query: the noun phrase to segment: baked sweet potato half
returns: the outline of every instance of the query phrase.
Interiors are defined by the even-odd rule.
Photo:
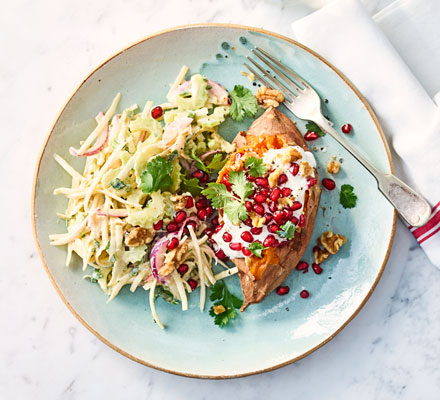
[[[246,210],[244,217],[234,221],[227,209],[219,211],[222,224],[213,237],[219,249],[229,256],[238,268],[244,299],[242,311],[251,303],[258,303],[284,281],[300,260],[311,238],[320,197],[319,179],[315,160],[301,134],[293,122],[286,115],[271,107],[252,124],[247,132],[240,132],[234,140],[238,150],[230,156],[225,166],[220,172],[218,182],[223,184],[230,190],[234,191],[234,183],[240,177],[252,190],[242,202]]]

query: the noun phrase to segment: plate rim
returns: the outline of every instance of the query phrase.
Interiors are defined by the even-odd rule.
[[[63,104],[50,127],[39,152],[34,172],[31,195],[31,219],[33,235],[39,256],[51,283],[64,303],[73,315],[94,335],[105,344],[117,352],[134,361],[157,370],[184,377],[216,380],[237,378],[260,374],[278,369],[303,359],[329,342],[347,326],[361,310],[372,295],[383,273],[389,257],[395,235],[397,215],[396,209],[393,213],[392,227],[387,250],[377,275],[370,289],[358,307],[333,334],[312,348],[296,357],[278,364],[265,368],[242,373],[222,375],[207,375],[181,372],[172,370],[152,364],[129,353],[112,343],[89,325],[72,306],[62,293],[50,271],[43,254],[37,234],[35,205],[36,199],[38,177],[42,159],[48,143],[61,116],[72,99],[83,85],[90,79],[92,75],[110,61],[135,46],[149,40],[175,31],[213,27],[218,28],[231,28],[260,33],[283,40],[300,48],[317,58],[335,72],[350,88],[359,99],[372,118],[384,146],[391,172],[394,173],[394,167],[388,143],[375,113],[365,98],[350,80],[337,68],[323,57],[311,49],[299,42],[286,36],[264,29],[245,25],[225,23],[196,23],[176,26],[157,31],[131,43],[107,58],[97,66],[92,69]]]

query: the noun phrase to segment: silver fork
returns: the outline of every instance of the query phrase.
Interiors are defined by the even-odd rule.
[[[378,188],[394,207],[400,215],[409,225],[416,226],[424,225],[428,221],[431,214],[431,207],[424,198],[394,175],[381,172],[345,140],[341,136],[332,126],[331,122],[324,117],[321,111],[321,99],[315,90],[302,78],[290,68],[265,51],[257,47],[251,51],[264,65],[264,67],[248,56],[247,58],[256,69],[245,63],[246,67],[264,86],[282,91],[285,98],[284,105],[294,114],[301,119],[314,121],[324,132],[329,134],[352,155],[373,175],[377,182]],[[275,73],[276,78],[269,73],[268,68]]]

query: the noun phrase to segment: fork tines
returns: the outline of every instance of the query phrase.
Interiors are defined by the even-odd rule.
[[[297,73],[264,50],[257,47],[251,50],[255,56],[264,64],[265,68],[253,59],[247,56],[248,60],[256,69],[245,63],[244,64],[249,71],[254,74],[257,79],[267,87],[270,87],[281,91],[287,99],[291,102],[306,88],[310,88],[310,85],[300,77]],[[275,74],[271,76],[271,69]]]

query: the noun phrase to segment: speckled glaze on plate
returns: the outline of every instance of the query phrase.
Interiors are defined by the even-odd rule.
[[[197,308],[198,292],[191,296],[189,310],[183,314],[178,307],[159,301],[156,308],[167,328],[163,331],[155,325],[150,314],[146,292],[140,288],[133,294],[124,289],[109,305],[99,287],[83,279],[79,259],[75,258],[70,268],[65,267],[65,247],[50,247],[48,233],[64,232],[64,225],[57,220],[55,212],[65,210],[66,198],[51,195],[55,187],[70,185],[70,180],[52,158],[55,151],[70,161],[80,170],[84,160],[72,160],[67,150],[84,138],[94,126],[94,116],[109,105],[116,92],[122,92],[121,108],[136,103],[142,106],[148,98],[158,103],[163,101],[169,86],[184,63],[194,72],[200,72],[231,90],[236,83],[255,89],[246,77],[240,75],[244,58],[250,47],[257,45],[275,54],[310,82],[326,102],[323,112],[339,127],[348,121],[355,129],[348,138],[381,170],[391,172],[392,165],[388,148],[375,116],[365,100],[343,75],[317,54],[290,39],[259,29],[240,26],[211,24],[179,27],[155,34],[127,48],[111,58],[90,74],[71,97],[59,115],[43,147],[36,171],[32,202],[34,231],[41,258],[56,289],[68,307],[86,327],[109,346],[132,359],[152,367],[180,375],[207,378],[225,378],[243,376],[271,370],[293,362],[309,354],[333,338],[357,313],[371,294],[383,271],[393,240],[396,216],[394,210],[378,191],[374,180],[363,167],[328,136],[313,142],[321,179],[327,177],[326,166],[333,156],[343,159],[342,169],[335,179],[338,187],[345,183],[352,184],[358,197],[356,209],[344,210],[338,203],[338,190],[330,192],[324,190],[312,240],[303,259],[311,262],[311,249],[322,231],[331,230],[348,236],[348,242],[339,253],[322,264],[324,272],[316,276],[311,269],[306,275],[294,270],[286,281],[291,293],[282,297],[272,293],[260,304],[250,306],[230,327],[219,329],[208,314],[209,300],[203,314]],[[247,119],[240,124],[227,122],[220,132],[230,141],[240,129],[246,129],[253,120]],[[229,277],[227,283],[233,292],[240,293],[238,277]],[[308,299],[299,298],[299,291],[306,289],[312,294]],[[303,121],[297,121],[301,130],[304,126]]]

